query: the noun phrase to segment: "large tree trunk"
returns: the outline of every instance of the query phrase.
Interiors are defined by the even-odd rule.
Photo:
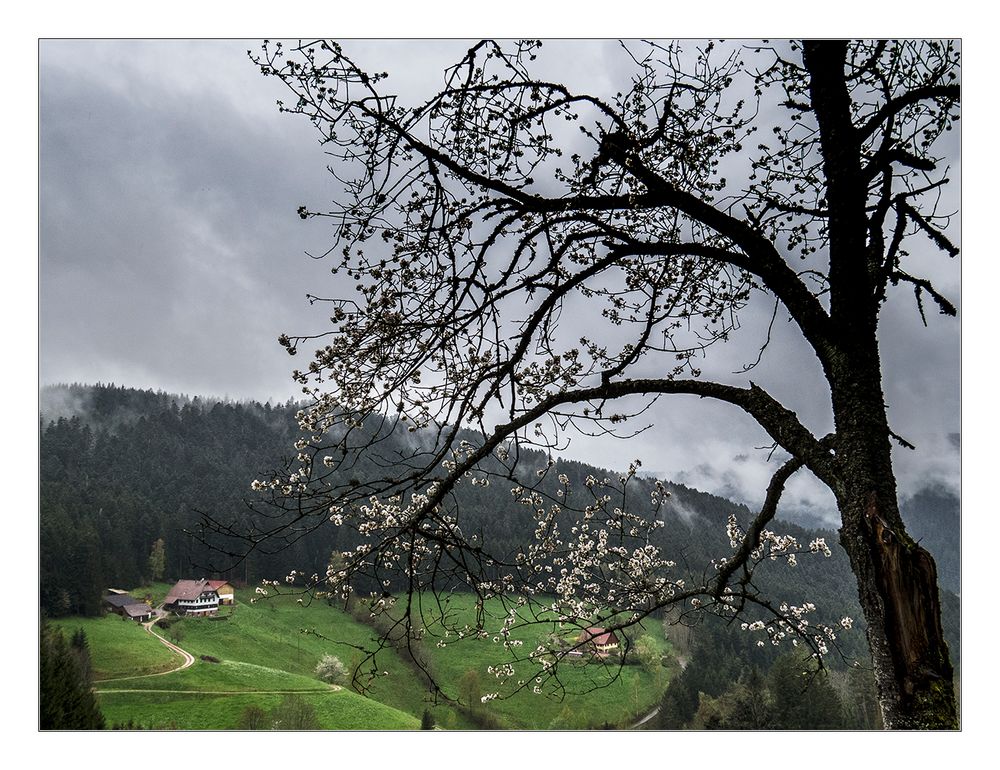
[[[865,615],[884,725],[891,729],[952,729],[958,726],[952,669],[941,626],[936,569],[932,557],[907,535],[900,516],[890,450],[890,434],[882,390],[877,334],[883,253],[876,233],[870,241],[867,186],[858,132],[852,122],[852,104],[845,73],[846,42],[842,41],[806,42],[803,60],[810,74],[809,91],[820,133],[829,212],[830,316],[833,331],[828,348],[818,351],[830,385],[836,432],[837,485],[834,490],[842,517],[841,542],[848,554],[858,582],[860,604]]]
[[[847,501],[841,503],[843,515],[841,542],[848,554],[858,581],[859,598],[868,627],[868,636],[884,724],[891,729],[952,729],[958,726],[952,670],[940,620],[940,608],[935,564],[929,553],[910,539],[900,521],[894,500],[881,502],[877,491],[852,484]]]
[[[834,398],[838,437],[837,454],[842,487],[836,492],[842,517],[841,540],[857,577],[860,603],[865,616],[884,725],[891,729],[956,729],[958,722],[951,663],[941,624],[936,568],[932,556],[908,536],[899,513],[890,453],[889,432],[876,368],[865,375],[854,369],[844,383],[849,395]]]

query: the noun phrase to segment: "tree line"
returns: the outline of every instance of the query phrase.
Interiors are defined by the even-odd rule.
[[[161,575],[168,579],[201,575],[212,565],[232,564],[196,535],[204,510],[248,528],[253,522],[251,483],[275,457],[287,452],[293,438],[295,405],[229,404],[108,386],[72,389],[77,402],[85,405],[76,415],[41,421],[40,569],[42,611],[49,616],[98,614],[102,592],[110,586],[134,587]],[[730,549],[725,531],[730,514],[748,522],[752,512],[745,506],[677,484],[664,483],[670,495],[662,511],[665,526],[657,530],[655,544],[693,574]],[[780,529],[804,543],[823,535],[834,545],[831,557],[802,559],[794,569],[780,562],[760,566],[760,579],[765,590],[792,602],[812,601],[832,618],[860,616],[848,561],[831,534],[779,522]],[[489,486],[467,484],[456,488],[466,531],[489,541],[497,552],[513,553],[536,524],[529,510],[512,502],[508,486],[496,482]],[[331,552],[352,547],[357,541],[348,529],[327,526],[273,554],[251,552],[246,560],[218,574],[237,581],[281,578],[291,569],[324,572]],[[559,490],[558,476],[565,476],[572,487],[584,486],[587,476],[606,476],[612,472],[575,461],[557,460],[537,486],[554,500]],[[770,646],[762,653],[734,628],[741,650],[738,657],[766,672],[776,657]],[[846,659],[867,662],[862,626],[839,638]],[[958,600],[944,591],[945,624],[954,654],[958,649]],[[657,483],[651,478],[633,478],[628,504],[646,504]],[[546,454],[524,451],[522,475],[534,477],[536,468],[548,467]],[[375,471],[361,459],[343,474],[362,479]],[[358,585],[362,593],[375,586]]]
[[[287,558],[271,559],[254,553],[245,564],[223,563],[192,535],[205,511],[239,520],[245,519],[250,480],[289,450],[291,405],[221,403],[113,386],[67,386],[43,391],[42,403],[74,401],[78,406],[76,413],[47,419],[43,410],[40,423],[40,577],[42,610],[51,616],[98,614],[102,591],[111,586],[139,586],[154,578],[200,577],[212,570],[228,579],[253,581],[284,568]],[[317,552],[304,555],[318,565]]]

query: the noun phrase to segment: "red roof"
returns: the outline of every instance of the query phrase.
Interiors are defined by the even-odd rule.
[[[614,632],[598,627],[589,627],[582,632],[578,640],[581,642],[590,642],[597,646],[619,645],[619,642]]]
[[[222,587],[229,585],[229,582],[225,580],[209,580],[205,582],[207,586],[212,589],[217,590]]]
[[[165,600],[165,604],[169,605],[174,603],[179,600],[190,600],[197,599],[203,592],[216,590],[209,585],[209,581],[203,579],[201,580],[179,580],[171,590]]]

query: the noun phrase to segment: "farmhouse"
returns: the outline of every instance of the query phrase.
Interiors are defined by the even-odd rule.
[[[216,591],[219,596],[219,603],[222,605],[231,605],[234,603],[235,593],[233,586],[225,580],[208,580],[207,585]]]
[[[104,597],[103,605],[106,610],[137,621],[142,622],[149,620],[152,616],[153,611],[149,604],[137,600],[127,594],[112,593]]]
[[[164,607],[178,614],[200,615],[215,614],[218,610],[220,599],[218,591],[209,585],[209,581],[202,579],[200,580],[179,580],[170,591],[164,602]]]
[[[605,657],[618,650],[619,641],[615,633],[599,627],[589,627],[581,632],[577,640],[581,650]]]

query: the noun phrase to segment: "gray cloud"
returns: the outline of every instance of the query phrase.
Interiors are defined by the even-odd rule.
[[[321,330],[326,316],[305,302],[304,293],[339,293],[328,264],[305,257],[329,247],[329,229],[322,220],[302,222],[294,214],[299,204],[321,209],[334,193],[314,131],[305,121],[278,114],[274,101],[286,96],[277,80],[262,78],[245,56],[254,43],[198,41],[62,41],[43,41],[40,60],[40,377],[42,382],[99,381],[234,398],[283,399],[297,394],[288,374],[295,363],[274,341],[279,333]],[[927,328],[921,324],[910,292],[899,288],[886,304],[881,330],[887,403],[894,430],[918,446],[895,453],[904,494],[930,477],[956,489],[959,476],[958,453],[947,437],[959,430],[959,323],[929,312]],[[566,454],[607,467],[621,468],[632,456],[643,457],[645,468],[695,487],[758,504],[776,460],[768,461],[767,436],[739,410],[690,398],[660,400],[648,416],[656,426],[625,446],[607,439],[575,438]],[[762,296],[741,317],[742,328],[701,363],[705,376],[743,385],[752,378],[790,406],[819,435],[832,428],[823,378],[813,354],[779,313],[764,362],[750,373],[739,373],[764,341],[773,306]],[[391,72],[390,84],[401,92],[426,94],[441,84],[443,67],[458,60],[468,45],[462,41],[354,41],[348,51],[359,61]],[[617,43],[608,41],[558,41],[545,44],[538,66],[579,89],[609,92],[625,88],[631,65]],[[911,257],[961,307],[958,263],[928,249]],[[834,508],[828,491],[802,472],[789,483],[787,503],[824,515]],[[958,138],[947,151],[953,159],[955,190],[942,206],[957,208]]]
[[[301,256],[326,236],[294,216],[295,203],[326,188],[322,159],[310,130],[271,112],[242,111],[232,101],[241,80],[229,82],[223,92],[209,85],[193,91],[147,82],[144,57],[117,62],[109,83],[100,78],[102,71],[62,67],[63,49],[51,61],[43,47],[41,103],[41,380],[101,380],[246,397],[289,396],[289,361],[274,341],[285,325],[303,324],[308,317],[303,295],[329,279],[326,268]],[[210,61],[201,61],[184,46],[158,42],[157,64],[166,72],[182,71],[184,63],[194,68],[187,77],[211,79]],[[247,70],[242,80],[257,86],[260,79],[236,47],[229,54]],[[48,43],[50,47],[71,46],[87,62],[86,43]]]

